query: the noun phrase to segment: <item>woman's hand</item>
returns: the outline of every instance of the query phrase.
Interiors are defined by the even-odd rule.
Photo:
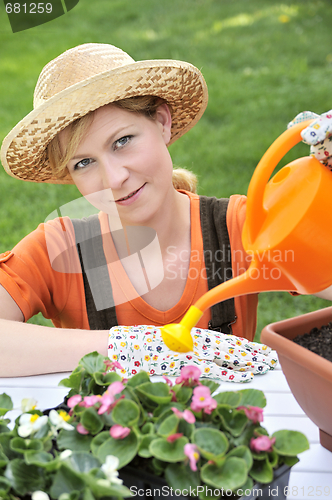
[[[119,326],[111,328],[109,335],[108,355],[111,361],[117,361],[123,368],[122,374],[133,376],[141,370],[157,375],[179,376],[182,367],[186,365],[195,365],[200,368],[203,376],[220,380],[238,382],[247,382],[252,380],[255,374],[264,374],[275,366],[277,362],[276,353],[266,346],[262,344],[250,342],[245,339],[230,335],[197,328],[191,329],[194,341],[194,351],[182,354],[170,350],[163,341],[159,327],[141,325],[133,327],[125,326]]]
[[[331,110],[321,115],[308,111],[300,113],[289,123],[287,128],[289,128],[296,124],[311,119],[315,120],[301,132],[303,142],[311,146],[310,149],[310,154],[318,159],[322,163],[332,170],[332,110]]]

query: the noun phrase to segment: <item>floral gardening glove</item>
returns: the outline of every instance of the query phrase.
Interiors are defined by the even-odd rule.
[[[310,154],[315,157],[332,171],[332,110],[331,110],[321,115],[308,111],[300,113],[289,123],[287,128],[289,128],[296,124],[311,119],[315,120],[301,132],[303,142],[311,146],[310,149]]]
[[[193,328],[191,332],[194,340],[194,351],[187,353],[177,353],[169,349],[162,340],[160,328],[152,326],[139,325],[134,327],[126,326],[118,326],[110,329],[109,336],[108,355],[111,361],[116,361],[124,368],[118,372],[131,377],[141,370],[157,375],[179,376],[182,367],[190,363],[198,366],[204,376],[220,380],[238,382],[247,382],[252,380],[255,374],[264,374],[275,366],[277,362],[276,353],[265,345],[250,342],[243,338],[225,334],[197,328]]]

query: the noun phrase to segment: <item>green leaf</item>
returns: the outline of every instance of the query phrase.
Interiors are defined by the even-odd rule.
[[[151,422],[146,422],[141,429],[141,433],[144,434],[154,434],[155,432],[154,424]]]
[[[116,498],[121,499],[122,497],[126,497],[131,496],[131,492],[126,486],[119,484],[110,484],[108,480],[96,477],[92,474],[88,474],[84,476],[84,480],[91,490],[93,495],[93,499],[98,498],[96,499],[102,498],[107,499],[112,498]]]
[[[224,433],[216,429],[208,428],[199,428],[194,431],[192,437],[192,442],[197,445],[200,453],[202,455],[208,460],[216,461],[225,455],[228,449],[229,444],[227,439]]]
[[[301,432],[289,430],[281,430],[276,432],[271,436],[277,439],[273,447],[280,455],[291,456],[295,456],[310,448],[309,447],[309,443],[306,437]]]
[[[167,466],[165,470],[165,478],[169,486],[175,490],[186,490],[189,492],[196,488],[200,485],[200,476],[198,471],[192,471],[187,463],[187,466],[183,463],[180,464],[176,463],[172,463]]]
[[[183,419],[181,419],[179,423],[178,430],[178,432],[183,434],[184,436],[188,437],[189,440],[191,440],[192,433],[194,432],[195,428],[195,424],[191,424],[186,421]]]
[[[97,468],[99,469],[101,464],[99,460],[90,453],[84,452],[74,452],[67,460],[67,464],[71,466],[72,469],[79,473],[85,474],[89,472],[93,469]]]
[[[40,467],[46,468],[46,467],[50,462],[54,461],[54,459],[53,455],[44,451],[37,451],[31,450],[24,453],[24,459],[27,464],[33,464]]]
[[[2,419],[4,418],[0,419],[0,433],[5,433],[10,432],[10,428],[6,426],[12,421],[9,419]]]
[[[0,498],[5,497],[3,498],[7,498],[6,495],[6,493],[8,493],[11,487],[11,483],[10,482],[7,478],[0,476]]]
[[[228,405],[235,408],[239,406],[242,396],[239,392],[227,391],[214,395],[214,399],[216,400],[218,404]]]
[[[188,439],[184,436],[171,443],[164,438],[160,438],[153,440],[150,446],[150,451],[153,456],[160,460],[167,462],[176,462],[183,461],[186,457],[184,453],[184,446],[188,443]]]
[[[247,481],[247,464],[243,459],[236,457],[230,457],[225,461],[223,465],[219,466],[215,464],[206,463],[201,469],[201,477],[204,482],[209,485],[219,489],[223,488],[226,490],[231,490],[233,491],[241,487]]]
[[[86,487],[83,492],[83,499],[81,500],[95,500],[95,497],[93,496],[91,491],[90,488]],[[75,500],[77,499],[73,499],[69,498],[68,500]],[[79,495],[79,496],[77,500],[79,500],[80,494]]]
[[[252,454],[250,450],[247,446],[242,445],[232,449],[227,455],[227,458],[231,456],[235,456],[241,458],[246,462],[248,471],[250,470],[253,464],[253,459]]]
[[[174,390],[176,397],[177,402],[179,403],[186,404],[189,400],[192,395],[193,391],[194,390],[190,387],[182,385],[176,385],[171,388]]]
[[[279,460],[279,456],[277,452],[275,451],[273,451],[268,453],[268,457],[267,457],[273,469],[274,468],[277,466]],[[293,465],[296,463],[297,463],[298,459],[296,457],[296,460]],[[292,459],[293,459],[293,457],[289,457]]]
[[[268,459],[263,460],[265,461],[257,461],[255,460],[253,465],[249,473],[250,475],[254,480],[263,484],[267,484],[273,481],[273,469]]]
[[[134,388],[145,383],[150,382],[150,378],[148,373],[144,371],[141,371],[135,375],[128,380],[127,385],[128,386]]]
[[[163,420],[161,424],[158,428],[158,434],[163,437],[167,437],[172,434],[176,433],[178,428],[179,422],[180,421],[178,417],[173,413]]]
[[[122,439],[115,439],[111,437],[102,444],[98,449],[97,454],[97,458],[103,463],[105,462],[107,455],[113,455],[118,457],[119,461],[119,469],[128,463],[134,458],[137,453],[139,443],[136,434],[132,431],[128,436]]]
[[[67,378],[65,378],[60,381],[58,385],[74,389],[78,394],[80,391],[82,378],[83,378],[85,371],[83,367],[79,366],[71,373],[71,375]]]
[[[161,421],[167,416],[173,413],[172,408],[173,407],[175,407],[181,411],[185,409],[185,405],[175,402],[171,401],[171,402],[164,404],[162,404],[156,407],[153,412],[153,416],[159,424],[157,425],[160,425]]]
[[[58,449],[62,450],[69,449],[73,451],[90,451],[90,444],[92,440],[92,436],[79,434],[77,431],[70,431],[62,429],[59,434],[57,440]]]
[[[97,457],[98,455],[98,450],[101,445],[107,440],[110,438],[110,434],[109,431],[103,431],[95,436],[92,440],[90,445],[93,455]]]
[[[9,460],[8,458],[2,450],[2,446],[0,444],[0,468],[4,467],[8,462]]]
[[[36,439],[25,439],[20,437],[16,437],[11,440],[10,444],[10,448],[14,451],[18,452],[19,453],[23,453],[27,451],[28,450],[42,450],[43,448],[43,444],[40,440]]]
[[[236,489],[235,494],[238,494],[240,497],[239,493],[241,493],[242,496],[245,491],[250,491],[253,489],[254,485],[254,483],[251,477],[248,476],[246,482],[242,485],[241,486],[241,491],[237,490]],[[256,500],[260,499],[258,498],[260,497],[256,497]]]
[[[137,404],[133,400],[122,399],[117,403],[112,412],[112,418],[114,422],[125,427],[132,427],[138,422],[140,414],[140,410]]]
[[[85,483],[78,473],[77,473],[71,468],[67,464],[63,463],[57,471],[54,477],[52,485],[50,489],[50,493],[52,498],[59,498],[60,495],[66,493],[70,494],[73,491],[81,491],[85,488]]]
[[[84,428],[88,430],[90,434],[95,435],[103,429],[104,425],[104,423],[101,417],[100,417],[95,409],[91,407],[85,409],[85,411],[81,413],[81,418],[80,420]]]
[[[80,500],[81,498],[82,492],[74,490],[70,494],[66,493],[61,497],[61,500]],[[91,491],[87,488],[86,487],[83,491],[83,499],[94,500],[95,500],[91,493]],[[90,495],[90,496],[87,495],[91,494]]]
[[[154,457],[153,456],[151,463],[152,469],[155,475],[159,475],[160,476],[164,474],[165,469],[168,464],[165,462]]]
[[[144,458],[149,458],[153,456],[149,449],[149,447],[153,440],[158,438],[156,434],[146,434],[141,439],[138,451],[138,455]]]
[[[80,365],[92,376],[93,376],[95,372],[101,372],[105,371],[106,367],[104,361],[109,358],[107,358],[103,356],[96,351],[95,351],[86,355],[79,361],[79,365]]]
[[[241,406],[256,406],[262,408],[266,407],[266,399],[264,394],[262,391],[255,389],[244,389],[237,392],[241,395],[240,407]]]
[[[97,372],[93,374],[94,381],[95,381],[97,385],[104,386],[108,386],[112,384],[113,382],[122,380],[121,376],[119,375],[115,372],[107,372],[105,375],[105,364],[104,366],[104,372]]]
[[[0,416],[2,416],[6,414],[9,411],[13,409],[13,404],[11,398],[5,393],[4,393],[0,395]]]
[[[220,386],[220,384],[210,379],[206,378],[204,378],[204,374],[203,376],[200,380],[201,385],[203,385],[209,388],[210,390],[211,396]]]
[[[12,434],[10,433],[3,433],[1,434],[0,435],[0,448],[9,460],[13,460],[15,458],[22,458],[20,454],[12,450],[10,445],[12,438]]]
[[[135,388],[138,392],[152,401],[160,405],[165,404],[171,401],[172,395],[169,390],[169,388],[166,383],[160,382],[153,383],[149,382],[141,385]]]
[[[7,465],[4,476],[10,481],[12,488],[16,490],[17,493],[24,496],[30,491],[41,490],[45,487],[45,479],[41,469],[34,465],[30,465],[26,464],[23,460],[19,459],[14,459]]]
[[[295,464],[299,462],[299,459],[297,457],[287,456],[280,456],[280,460],[282,464],[283,463],[291,467],[295,465]],[[271,464],[272,466],[274,465],[272,464]]]
[[[241,435],[248,421],[246,416],[243,411],[238,411],[231,407],[227,405],[218,405],[217,410],[216,410],[221,420],[223,426],[225,430],[229,431],[232,435],[236,437]]]

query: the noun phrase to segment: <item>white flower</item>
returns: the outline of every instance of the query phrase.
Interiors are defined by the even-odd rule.
[[[65,460],[71,456],[73,452],[72,451],[72,450],[67,449],[62,452],[61,452],[59,456],[60,460]]]
[[[52,425],[53,426],[54,426],[56,430],[61,429],[70,430],[74,430],[74,426],[70,425],[67,421],[71,418],[70,417],[68,413],[62,410],[59,413],[55,410],[51,410],[49,414],[49,418]]]
[[[38,491],[33,492],[31,496],[32,500],[50,500],[50,498],[48,494],[42,491],[38,490]]]
[[[37,401],[33,398],[23,398],[21,402],[21,409],[23,413],[25,413],[27,412],[35,409],[37,405]]]
[[[119,465],[119,461],[118,457],[110,455],[108,455],[105,462],[101,467],[101,469],[110,483],[117,484],[121,484],[124,482],[119,478],[118,477],[118,473],[117,469]]]
[[[40,416],[37,414],[30,414],[26,413],[21,415],[19,422],[18,433],[20,437],[24,438],[37,431],[46,424],[48,420],[48,416]]]

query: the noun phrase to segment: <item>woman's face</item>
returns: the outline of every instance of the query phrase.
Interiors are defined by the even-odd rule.
[[[93,205],[99,209],[111,215],[118,215],[123,222],[134,224],[147,224],[167,202],[174,191],[172,184],[172,161],[167,148],[171,133],[171,118],[169,110],[165,103],[158,107],[155,119],[150,119],[141,114],[127,111],[113,105],[108,105],[98,109],[94,114],[92,123],[74,155],[69,161],[67,166],[72,179],[83,196]],[[68,131],[64,130],[60,134],[61,147],[65,150],[68,139]]]

